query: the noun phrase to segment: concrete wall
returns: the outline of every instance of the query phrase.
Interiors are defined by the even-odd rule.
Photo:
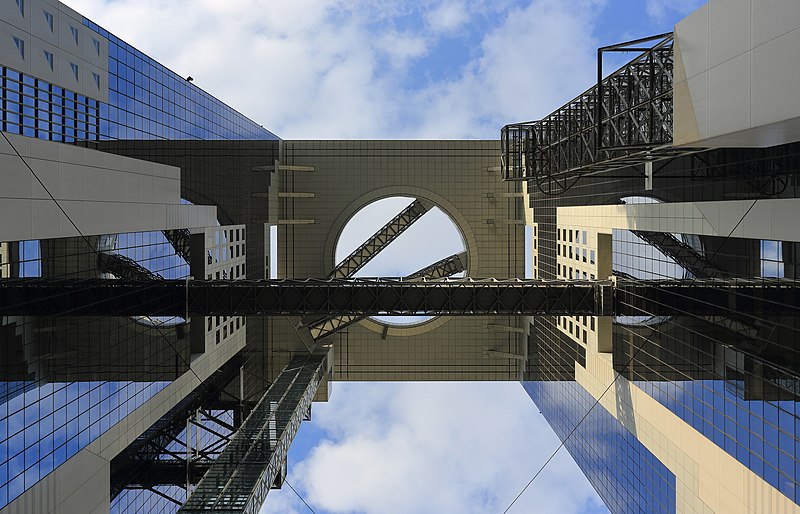
[[[0,241],[55,238],[113,233],[210,226],[216,224],[216,207],[210,206],[180,205],[180,169],[79,147],[6,133],[14,148],[5,139],[0,137],[0,221]],[[69,218],[59,208],[60,204]],[[57,205],[50,196],[59,201]],[[73,224],[80,228],[80,234]],[[16,152],[24,157],[24,162]]]
[[[452,218],[465,236],[470,276],[505,278],[524,276],[524,221],[520,198],[511,197],[519,187],[517,183],[501,181],[498,173],[500,150],[496,141],[283,141],[282,165],[309,167],[315,171],[279,171],[280,193],[314,193],[313,197],[281,197],[279,235],[279,277],[324,277],[334,266],[334,249],[339,234],[350,217],[366,205],[378,199],[393,196],[417,197],[436,203]],[[334,380],[518,380],[521,376],[526,347],[518,316],[484,317],[441,317],[422,325],[407,327],[391,327],[369,320],[350,326],[345,334],[332,336],[328,341],[334,344]],[[306,351],[292,327],[281,318],[272,318],[269,337],[272,342],[273,374],[279,370],[290,351]]]
[[[108,102],[108,66],[109,60],[107,39],[83,25],[83,17],[62,3],[52,0],[25,0],[19,4],[13,0],[0,1],[0,64],[37,77],[54,84],[104,102]],[[18,47],[14,37],[24,42],[24,52]],[[44,53],[52,54],[52,68]],[[77,65],[77,76],[73,68],[72,64]],[[98,84],[93,74],[99,77]]]
[[[766,147],[800,140],[800,97],[797,93],[800,75],[800,3],[794,0],[712,0],[676,25],[674,84],[674,142],[676,146],[725,147]]]

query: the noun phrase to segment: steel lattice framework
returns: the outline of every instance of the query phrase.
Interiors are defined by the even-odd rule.
[[[233,358],[221,367],[193,391],[180,401],[154,424],[143,433],[111,462],[111,497],[112,501],[123,489],[136,488],[152,490],[156,485],[178,485],[197,484],[208,469],[215,455],[228,440],[226,433],[221,435],[212,447],[198,449],[199,459],[189,460],[185,452],[177,451],[176,445],[186,447],[188,441],[179,440],[182,432],[186,438],[187,421],[201,409],[209,409],[217,403],[223,390],[239,373],[240,359]],[[233,426],[225,427],[229,431],[236,430]]]
[[[236,433],[220,456],[212,465],[187,501],[178,512],[186,514],[213,513],[232,513],[253,514],[258,512],[277,478],[286,459],[289,447],[302,421],[309,418],[311,403],[326,372],[326,357],[317,355],[293,358],[275,380]]]
[[[0,315],[186,316],[197,315],[356,315],[360,316],[421,314],[432,315],[506,315],[511,314],[608,315],[612,313],[612,287],[609,281],[582,281],[499,279],[441,279],[435,280],[369,279],[187,280],[40,279],[7,279],[0,281]]]
[[[188,229],[171,229],[162,231],[164,235],[173,247],[177,255],[183,258],[187,263],[190,262],[191,234]]]
[[[541,120],[507,125],[501,131],[503,178],[507,180],[533,180],[539,189],[546,194],[557,194],[566,190],[585,173],[609,170],[683,153],[690,150],[672,148],[673,33],[666,33],[598,49],[598,79],[596,85]],[[603,79],[603,55],[608,52],[638,52],[637,57]]]
[[[467,262],[467,256],[465,251],[460,253],[452,255],[438,261],[410,275],[403,278],[406,280],[411,280],[423,278],[428,279],[447,278],[466,270]],[[343,316],[337,316],[327,317],[307,325],[310,330],[311,335],[315,341],[331,335],[361,320],[366,318],[366,316],[360,316],[347,315]]]
[[[425,214],[429,208],[423,201],[416,199],[388,222],[371,237],[363,243],[333,269],[329,275],[330,278],[350,278],[384,248],[394,240]]]
[[[703,254],[699,252],[689,245],[672,234],[664,232],[654,232],[638,231],[632,230],[631,232],[646,242],[652,245],[689,272],[694,276],[700,278],[721,278],[727,275],[721,271],[707,260]]]
[[[147,280],[162,280],[162,276],[149,270],[133,259],[117,253],[99,252],[97,256],[98,269],[102,272],[110,273],[118,278],[126,280],[128,279]]]
[[[235,316],[240,315],[405,315],[409,314],[452,315],[662,315],[690,312],[695,315],[717,315],[740,311],[773,315],[796,315],[800,301],[800,283],[790,279],[737,279],[629,280],[621,278],[615,282],[602,280],[441,279],[437,280],[367,279],[197,280],[143,280],[15,278],[0,280],[0,315],[182,316],[201,315]]]

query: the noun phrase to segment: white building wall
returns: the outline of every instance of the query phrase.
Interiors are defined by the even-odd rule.
[[[204,227],[216,224],[216,206],[180,205],[180,169],[80,147],[6,133],[14,148],[4,138],[0,138],[0,226],[0,241],[55,238],[193,227]]]
[[[795,0],[711,0],[676,25],[674,81],[674,145],[679,146],[720,147],[766,147],[800,140],[800,97],[797,93],[800,82],[800,3]]]

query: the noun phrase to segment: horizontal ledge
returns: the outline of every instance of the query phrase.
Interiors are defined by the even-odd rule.
[[[279,192],[278,195],[279,198],[314,198],[316,193],[311,192]]]
[[[277,225],[301,225],[314,224],[317,222],[313,219],[281,219],[277,220]]]
[[[283,165],[278,165],[277,167],[273,165],[269,165],[267,166],[254,166],[250,169],[253,171],[277,171],[286,171],[309,172],[314,172],[316,167],[310,166]]]

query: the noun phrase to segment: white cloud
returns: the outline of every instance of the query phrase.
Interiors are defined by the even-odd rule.
[[[469,7],[462,1],[455,1],[445,0],[435,7],[429,10],[426,14],[426,20],[430,27],[436,32],[451,33],[462,27],[469,19],[469,15],[470,9],[475,9]]]
[[[307,459],[291,467],[289,479],[316,511],[339,512],[385,513],[502,512],[559,443],[518,383],[415,384],[338,384],[330,404],[314,404],[314,424],[327,431],[328,437],[312,450]],[[598,506],[592,489],[563,449],[510,512],[578,513]],[[271,493],[263,513],[283,512],[286,499],[295,496],[289,489]],[[372,421],[376,410],[381,413],[379,424]]]
[[[506,2],[468,4],[457,0],[445,0],[432,6],[421,2],[350,0],[240,0],[236,2],[135,0],[68,0],[68,4],[182,75],[193,75],[195,83],[285,138],[430,138],[495,137],[503,123],[545,114],[592,84],[594,63],[593,21],[601,0],[535,0],[525,7],[509,7]],[[488,30],[466,46],[475,49],[469,60],[448,79],[409,76],[409,66],[428,57],[439,38],[458,32],[475,15]],[[416,23],[399,22],[416,16]]]
[[[646,12],[651,18],[657,22],[663,22],[667,17],[669,13],[674,13],[683,16],[693,11],[708,1],[706,0],[647,0],[646,5]]]

